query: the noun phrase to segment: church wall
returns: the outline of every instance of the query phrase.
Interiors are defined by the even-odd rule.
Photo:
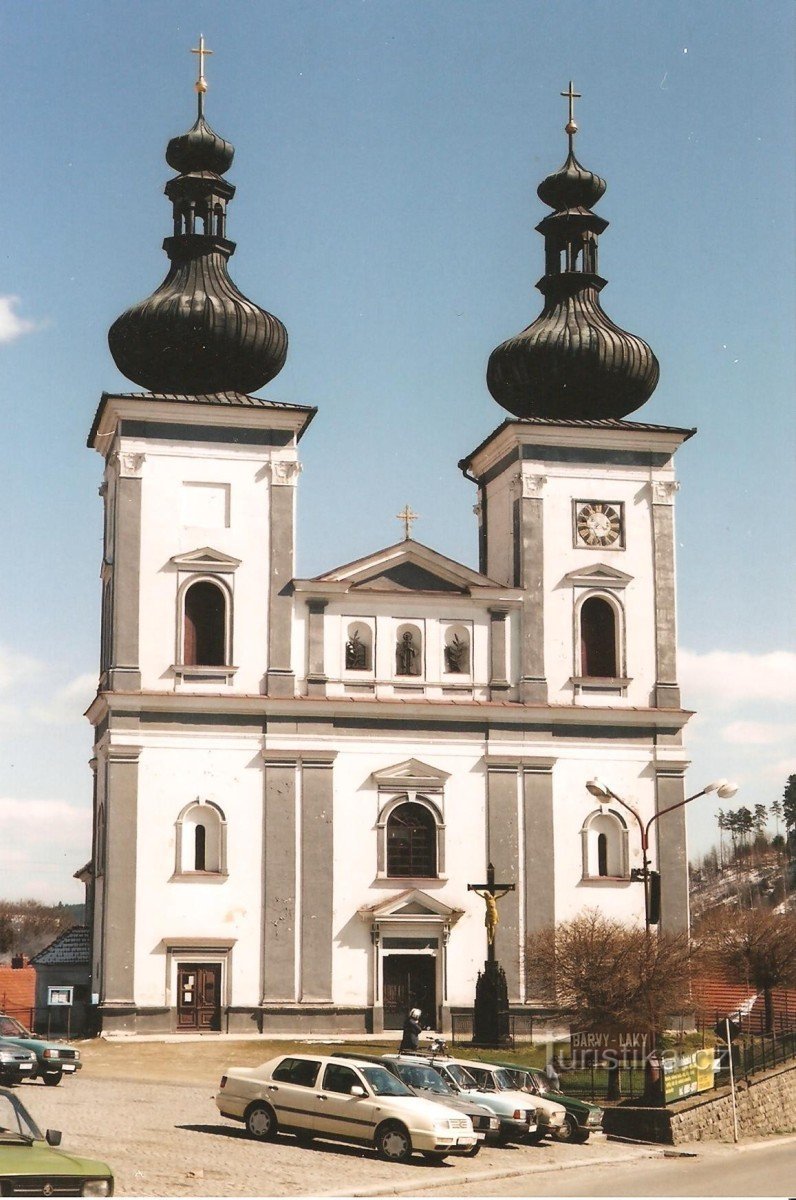
[[[141,1006],[174,1005],[173,980],[167,980],[166,944],[191,946],[191,939],[229,944],[230,992],[235,1004],[256,1006],[261,999],[260,962],[262,883],[262,811],[263,769],[259,738],[204,736],[188,739],[162,738],[146,742],[139,761],[137,910],[135,967],[136,1003]],[[176,879],[176,824],[181,811],[195,799],[217,804],[226,819],[226,863],[228,874]]]
[[[515,586],[514,540],[513,517],[514,496],[510,481],[517,470],[516,466],[499,475],[488,483],[485,490],[486,498],[487,561],[485,573],[497,582],[506,586]]]
[[[621,606],[624,615],[619,631],[625,674],[630,680],[626,697],[589,695],[588,702],[646,707],[653,701],[655,680],[655,604],[652,559],[651,498],[645,475],[620,473],[614,467],[608,480],[605,471],[576,467],[563,475],[549,475],[544,491],[545,528],[546,668],[551,703],[573,702],[572,677],[581,675],[575,610],[579,599],[592,592],[612,595]],[[589,548],[573,544],[573,500],[611,500],[624,504],[625,550],[602,547]],[[609,579],[604,587],[574,586],[563,578],[569,573],[596,567],[600,563],[632,577],[626,587],[612,586]]]
[[[208,572],[229,587],[232,597],[232,664],[238,667],[230,690],[259,694],[267,662],[268,545],[269,482],[263,469],[267,459],[262,455],[253,456],[249,447],[236,452],[228,447],[155,447],[148,441],[143,469],[140,621],[141,625],[140,650],[143,688],[173,691],[175,686],[171,665],[179,660],[179,588],[189,577],[203,575],[202,569],[179,569],[169,561],[174,555],[189,554],[206,546],[241,561],[237,569],[217,575],[211,568]],[[211,512],[212,523],[202,525],[202,495],[210,484],[221,500]],[[208,685],[193,683],[190,690],[219,690],[218,680]],[[227,493],[227,513],[223,513],[223,491]]]
[[[655,813],[655,776],[651,766],[651,748],[609,747],[601,754],[595,754],[595,749],[584,744],[559,759],[554,770],[556,920],[569,921],[585,908],[598,909],[607,918],[644,923],[643,884],[629,881],[629,869],[642,867],[639,829],[632,816],[615,803],[607,807],[610,812],[617,813],[627,829],[627,855],[625,879],[584,879],[583,825],[591,815],[603,810],[586,789],[585,782],[596,777],[604,781],[619,795],[635,806],[645,823]],[[650,855],[652,867],[656,867],[656,848],[653,834]]]

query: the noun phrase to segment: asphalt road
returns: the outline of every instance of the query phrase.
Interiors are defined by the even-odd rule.
[[[588,1196],[742,1196],[793,1197],[796,1193],[796,1137],[773,1139],[766,1145],[740,1149],[729,1145],[693,1146],[694,1157],[672,1157],[649,1159],[633,1163],[598,1166],[583,1165],[573,1169],[534,1172],[508,1178],[491,1180],[484,1179],[459,1187],[449,1185],[444,1194],[452,1196],[516,1197],[545,1196],[583,1197]],[[418,1196],[439,1197],[442,1193],[437,1188],[417,1191]]]

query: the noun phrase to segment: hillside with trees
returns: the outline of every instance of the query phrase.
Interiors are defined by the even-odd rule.
[[[796,774],[788,778],[781,799],[774,800],[770,805],[740,806],[731,810],[718,809],[716,813],[717,843],[703,856],[691,864],[691,894],[692,916],[697,925],[704,915],[716,909],[767,909],[796,918]]]
[[[44,905],[36,901],[0,901],[0,962],[8,961],[14,956],[23,955],[28,959],[45,947],[61,933],[83,919],[83,905],[70,904]]]

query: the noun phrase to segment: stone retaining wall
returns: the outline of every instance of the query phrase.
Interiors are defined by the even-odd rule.
[[[729,1087],[723,1087],[707,1094],[674,1103],[664,1108],[619,1107],[606,1109],[603,1129],[609,1134],[673,1145],[704,1140],[733,1141],[732,1101]],[[736,1094],[739,1135],[743,1137],[763,1136],[775,1133],[796,1132],[796,1063],[761,1073],[748,1082],[742,1079],[737,1083]]]
[[[621,1105],[614,1109],[606,1109],[603,1127],[606,1133],[646,1141],[658,1141],[670,1146],[677,1146],[689,1141],[732,1141],[732,1099],[729,1087],[721,1087],[714,1091],[656,1109],[631,1108]],[[740,1079],[736,1087],[736,1100],[738,1113],[738,1134],[744,1138],[758,1138],[774,1133],[796,1133],[796,1062],[789,1066],[773,1068],[751,1080]]]

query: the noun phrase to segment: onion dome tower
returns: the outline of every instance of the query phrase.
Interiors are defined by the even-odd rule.
[[[165,160],[178,174],[166,184],[165,193],[173,205],[174,233],[162,243],[171,263],[166,279],[152,295],[124,312],[109,329],[109,346],[116,365],[124,375],[147,390],[158,393],[207,394],[226,392],[248,393],[263,387],[281,370],[287,354],[287,332],[280,321],[243,295],[228,276],[227,263],[236,245],[226,237],[227,206],[236,191],[223,177],[233,162],[234,147],[213,131],[204,118],[204,56],[210,54],[201,38],[199,47],[198,116],[190,131],[169,141]]]
[[[536,285],[545,297],[541,315],[523,332],[501,344],[491,354],[487,370],[487,385],[494,399],[517,417],[559,419],[618,419],[634,411],[650,397],[659,379],[659,363],[644,340],[617,327],[602,310],[598,296],[606,282],[597,272],[598,239],[609,223],[591,210],[605,192],[605,180],[585,169],[574,155],[574,137],[578,128],[574,119],[573,100],[579,97],[570,81],[569,90],[560,94],[569,98],[569,119],[565,128],[569,139],[569,153],[563,166],[540,183],[537,195],[554,210],[535,227],[545,238],[545,274]]]

